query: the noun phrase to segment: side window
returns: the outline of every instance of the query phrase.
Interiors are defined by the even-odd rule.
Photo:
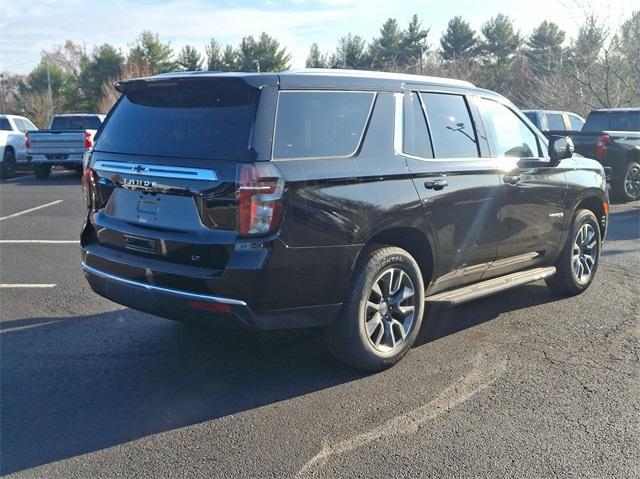
[[[548,125],[549,130],[559,130],[564,131],[566,129],[563,116],[559,113],[546,113]]]
[[[501,103],[483,98],[478,101],[478,106],[483,118],[487,132],[495,149],[495,156],[500,157],[507,157],[530,158],[539,156],[539,150],[537,137],[515,113]]]
[[[524,112],[525,116],[536,126],[541,129],[541,125],[540,125],[538,120],[538,116],[536,112]]]
[[[275,134],[273,157],[278,159],[331,157],[348,157],[356,152],[363,134],[372,106],[375,94],[371,92],[325,92],[281,91],[279,98]]]
[[[403,124],[403,152],[409,155],[425,158],[433,158],[433,154],[426,121],[420,100],[416,91],[409,94],[404,97]]]
[[[576,115],[570,114],[568,115],[570,126],[570,130],[573,131],[581,131],[584,124],[584,120]]]
[[[464,97],[459,95],[434,93],[420,93],[421,97],[424,102],[432,138],[435,158],[479,158],[478,144],[470,114]]]
[[[9,120],[5,118],[0,118],[0,131],[11,131],[12,129]]]

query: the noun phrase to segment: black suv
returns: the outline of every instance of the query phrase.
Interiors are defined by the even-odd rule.
[[[570,140],[560,137],[547,141],[512,104],[502,97],[462,81],[417,76],[348,71],[308,70],[275,74],[177,73],[119,82],[115,87],[123,94],[98,133],[93,152],[85,157],[84,189],[89,211],[81,235],[83,269],[93,291],[118,303],[171,319],[235,325],[259,330],[323,326],[331,350],[348,365],[378,371],[398,361],[416,341],[426,303],[456,304],[543,278],[552,289],[575,295],[586,289],[594,278],[607,225],[608,199],[602,165],[589,159],[574,156]]]

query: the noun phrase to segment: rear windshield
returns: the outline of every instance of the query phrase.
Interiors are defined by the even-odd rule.
[[[50,129],[53,130],[95,130],[99,129],[101,122],[100,118],[96,116],[66,116],[64,117],[54,117]]]
[[[581,131],[590,132],[597,132],[609,130],[614,131],[640,131],[640,112],[594,112],[589,115],[585,124]]]
[[[247,155],[257,95],[257,90],[236,79],[218,79],[205,81],[184,81],[158,84],[127,92],[116,105],[99,136],[94,149],[100,151],[126,154],[207,159],[241,159]]]

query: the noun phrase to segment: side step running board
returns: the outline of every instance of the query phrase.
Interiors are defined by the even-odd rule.
[[[554,266],[537,268],[525,271],[518,272],[492,279],[454,290],[436,294],[426,298],[426,302],[431,303],[438,303],[450,305],[455,305],[467,302],[482,297],[490,295],[515,287],[552,276],[557,272]]]

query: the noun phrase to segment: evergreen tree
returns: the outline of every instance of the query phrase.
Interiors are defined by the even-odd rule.
[[[327,68],[328,66],[327,61],[325,55],[321,52],[317,43],[313,43],[310,48],[309,54],[306,60],[306,68]]]
[[[143,65],[148,65],[151,70],[154,74],[173,71],[177,69],[177,65],[173,58],[173,50],[169,43],[163,43],[159,40],[159,36],[149,31],[143,31],[139,36],[129,54],[129,61]]]
[[[370,47],[371,65],[373,68],[383,70],[397,70],[401,62],[402,50],[403,33],[400,29],[396,20],[390,17],[383,25],[380,31],[380,37],[374,39]]]
[[[81,71],[79,77],[79,84],[83,93],[87,107],[87,111],[98,111],[98,107],[102,94],[102,89],[105,82],[119,76],[123,68],[125,60],[124,57],[116,48],[109,44],[104,44],[95,48],[90,56],[83,61],[81,65]]]
[[[237,52],[239,71],[260,71],[265,72],[282,71],[288,69],[291,56],[287,51],[285,47],[281,47],[279,42],[274,38],[263,32],[257,41],[252,36],[244,37],[241,42]]]
[[[331,57],[329,61],[331,68],[362,69],[366,69],[370,67],[370,59],[367,54],[366,49],[366,42],[358,35],[349,34],[340,38],[335,52]]]
[[[443,34],[440,40],[442,51],[442,57],[446,60],[455,60],[469,58],[475,51],[478,43],[475,32],[471,27],[469,23],[463,20],[459,15],[451,19],[448,23],[447,29]]]
[[[201,54],[193,47],[189,45],[185,45],[182,49],[179,54],[177,59],[177,63],[183,68],[187,71],[201,71],[202,69],[203,60]]]
[[[506,16],[502,14],[498,14],[483,25],[481,29],[484,38],[481,43],[481,50],[486,63],[495,66],[499,68],[508,66],[514,58],[516,53],[521,46],[522,40],[518,32],[514,30],[512,21]]]
[[[556,24],[545,20],[539,25],[534,30],[526,43],[526,55],[535,73],[539,74],[555,70],[560,64],[563,51],[562,45],[565,39],[565,32],[561,30]]]
[[[428,48],[427,39],[430,29],[423,29],[418,17],[415,13],[411,19],[407,28],[403,33],[403,37],[401,43],[401,62],[405,69],[411,72],[417,72],[421,73],[423,68],[423,57]]]
[[[221,46],[215,39],[211,39],[209,44],[205,49],[207,57],[207,71],[223,71],[223,60],[222,55]]]

